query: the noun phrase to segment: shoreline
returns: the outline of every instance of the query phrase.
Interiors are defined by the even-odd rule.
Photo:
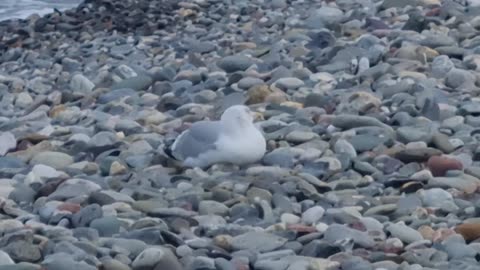
[[[61,10],[73,9],[80,4],[79,1],[73,0],[77,3],[66,3],[63,0],[61,3],[57,3],[37,2],[33,0],[18,0],[13,3],[9,0],[5,3],[0,3],[0,21],[12,20],[19,19],[25,19],[34,14],[39,14],[37,15],[43,16],[54,12],[54,9]]]
[[[82,30],[90,34],[105,30],[109,32],[114,31],[122,33],[128,33],[128,31],[137,31],[136,20],[145,20],[145,18],[141,18],[145,8],[158,14],[151,19],[158,20],[157,25],[150,25],[141,34],[153,34],[152,28],[156,29],[163,24],[169,24],[160,17],[172,11],[172,6],[175,6],[174,1],[169,0],[156,1],[157,4],[165,5],[165,9],[142,6],[134,3],[120,4],[113,5],[107,0],[97,0],[93,1],[87,0],[81,3],[75,8],[54,12],[40,16],[31,15],[31,21],[28,16],[26,19],[17,19],[0,21],[0,29],[6,36],[13,35],[18,39],[28,38],[28,34],[34,34],[40,37],[51,32],[59,31],[61,34],[68,35]],[[0,45],[6,46],[17,41],[4,37],[0,41]],[[125,18],[121,12],[129,10],[133,9],[134,14],[129,18]],[[18,33],[11,33],[12,30],[21,31]],[[104,9],[100,13],[98,9]]]

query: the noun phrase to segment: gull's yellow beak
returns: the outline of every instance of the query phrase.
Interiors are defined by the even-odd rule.
[[[262,113],[256,112],[251,112],[251,114],[254,120],[254,122],[258,121],[262,121],[265,120]]]

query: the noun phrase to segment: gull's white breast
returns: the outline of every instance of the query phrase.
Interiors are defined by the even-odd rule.
[[[265,139],[263,135],[256,127],[252,125],[241,132],[234,135],[221,135],[217,144],[217,148],[225,160],[231,163],[236,164],[244,164],[251,163],[255,162],[259,160],[264,156],[266,149],[266,143]]]

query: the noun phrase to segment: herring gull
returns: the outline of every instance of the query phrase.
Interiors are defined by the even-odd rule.
[[[238,165],[243,165],[256,162],[264,156],[266,149],[266,142],[262,133],[253,123],[254,118],[253,114],[247,106],[241,105],[235,105],[226,109],[219,121],[201,121],[194,123],[191,127],[180,134],[172,145],[170,149],[165,149],[167,154],[177,160],[183,161],[183,166],[204,168],[217,163],[228,163]]]

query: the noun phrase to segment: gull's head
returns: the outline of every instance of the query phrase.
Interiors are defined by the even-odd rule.
[[[232,124],[235,123],[241,125],[239,126],[244,126],[253,123],[254,118],[254,114],[253,113],[247,106],[241,105],[234,105],[236,106],[232,106],[225,110],[221,117],[221,121],[224,122]]]

